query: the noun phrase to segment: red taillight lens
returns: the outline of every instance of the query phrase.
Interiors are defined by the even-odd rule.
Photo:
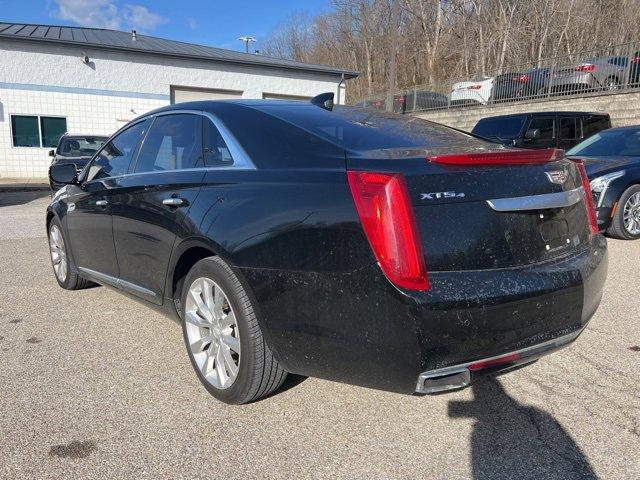
[[[589,221],[590,229],[592,235],[597,235],[599,231],[596,212],[589,180],[583,161],[577,160],[575,162],[580,173],[582,185],[585,197],[585,204]]]
[[[450,154],[427,157],[430,162],[454,165],[489,165],[530,164],[547,163],[552,161],[561,159],[564,153],[563,150],[551,148],[550,149],[534,150],[523,150],[501,151],[470,153]]]
[[[478,371],[484,369],[506,364],[514,362],[520,359],[520,354],[514,353],[492,359],[479,361],[469,364],[468,368],[471,371]]]
[[[472,90],[477,90],[481,89],[481,85],[470,85],[472,86],[468,86],[467,89]]]
[[[578,71],[591,72],[596,70],[596,66],[593,64],[582,64],[575,67],[574,68],[575,71]]]
[[[406,289],[426,291],[429,287],[427,272],[413,210],[403,175],[396,173],[383,173],[348,171],[347,175],[350,188],[365,233],[377,260],[388,279],[398,286]]]
[[[529,75],[525,74],[519,76],[514,78],[515,81],[521,83],[526,83],[528,82],[530,78]]]

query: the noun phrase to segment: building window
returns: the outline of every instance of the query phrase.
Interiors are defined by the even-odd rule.
[[[66,118],[60,117],[12,115],[11,120],[13,143],[13,147],[56,147],[61,136],[67,131]]]
[[[57,117],[40,117],[40,121],[42,142],[42,147],[57,147],[59,140],[63,134],[67,131],[66,120],[65,118]]]

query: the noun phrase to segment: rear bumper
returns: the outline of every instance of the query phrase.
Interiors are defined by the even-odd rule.
[[[424,375],[441,375],[449,368],[460,370],[461,366],[517,352],[530,361],[576,337],[594,314],[600,302],[607,270],[606,239],[598,234],[581,250],[565,257],[523,267],[480,270],[430,272],[430,291],[412,293],[398,290],[386,279],[376,264],[348,274],[323,272],[279,272],[267,269],[241,269],[255,295],[264,319],[267,339],[280,363],[290,372],[379,389],[409,394],[416,392],[418,378]]]
[[[598,81],[591,72],[577,73],[564,73],[558,74],[550,80],[551,89],[556,89],[562,87],[566,87],[575,86],[576,88],[580,86],[595,87],[599,85]]]
[[[559,350],[575,341],[582,332],[584,328],[571,333],[522,349],[507,353],[462,364],[424,372],[417,378],[416,393],[430,394],[459,389],[469,386],[477,375],[497,372],[532,363],[543,356]]]

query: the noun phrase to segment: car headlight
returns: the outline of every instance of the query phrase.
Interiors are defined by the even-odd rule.
[[[591,188],[592,192],[597,193],[602,193],[608,186],[612,181],[625,175],[625,170],[622,170],[614,172],[594,178],[590,183]]]

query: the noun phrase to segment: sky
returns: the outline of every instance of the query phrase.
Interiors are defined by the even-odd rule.
[[[247,34],[259,40],[251,45],[251,51],[261,48],[261,44],[270,32],[295,12],[303,11],[314,13],[329,7],[329,0],[159,0],[152,1],[139,0],[0,0],[0,22],[48,24],[105,28],[128,31],[134,29],[143,34],[236,50],[244,51],[244,44],[236,39]]]

